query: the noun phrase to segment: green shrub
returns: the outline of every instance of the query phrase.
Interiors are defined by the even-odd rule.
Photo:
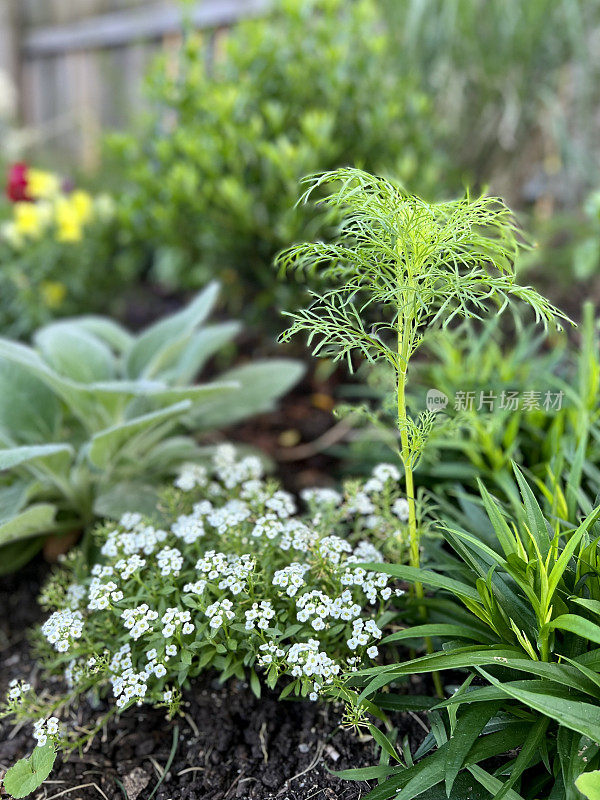
[[[319,209],[295,207],[298,179],[320,169],[356,164],[383,174],[391,173],[416,190],[427,191],[437,186],[443,161],[436,149],[431,107],[426,95],[417,89],[410,71],[394,74],[393,45],[375,0],[346,3],[340,0],[283,0],[267,18],[241,22],[229,34],[210,71],[206,69],[209,51],[194,35],[188,36],[175,68],[163,57],[151,77],[151,94],[157,113],[144,133],[117,138],[125,175],[122,213],[134,233],[157,248],[156,273],[161,280],[173,286],[197,287],[216,275],[229,287],[239,283],[244,291],[228,289],[227,302],[237,308],[248,295],[253,299],[252,313],[259,315],[275,301],[286,305],[297,292],[291,281],[274,286],[271,264],[275,252],[291,242],[328,233],[333,217]]]
[[[61,731],[56,713],[90,691],[111,697],[108,709],[101,710],[91,729],[98,732],[107,717],[143,703],[166,708],[172,716],[179,708],[182,690],[195,677],[212,666],[223,681],[230,677],[248,678],[255,693],[261,694],[260,674],[270,688],[280,682],[283,696],[334,698],[344,692],[345,675],[373,662],[393,590],[386,575],[367,575],[361,563],[382,557],[374,545],[399,536],[406,528],[406,502],[397,493],[398,470],[392,465],[379,465],[366,483],[349,482],[343,495],[331,489],[307,489],[302,494],[308,510],[298,514],[294,498],[272,481],[263,480],[260,460],[253,456],[238,459],[231,444],[216,448],[212,462],[185,464],[172,487],[164,491],[160,505],[148,519],[132,512],[96,530],[99,557],[92,567],[82,552],[72,552],[65,565],[50,579],[41,596],[42,604],[53,611],[39,631],[39,650],[48,669],[65,677],[64,695],[50,699],[18,680],[10,688],[5,713],[15,713],[18,720],[34,720],[35,754],[62,738],[65,749],[83,745],[80,730]]]
[[[158,322],[135,337],[108,318],[89,316],[55,322],[35,332],[33,348],[0,338],[0,372],[2,388],[0,403],[0,513],[1,571],[18,567],[43,544],[42,533],[80,531],[100,516],[119,517],[125,508],[152,509],[156,501],[155,488],[184,461],[198,454],[198,444],[183,431],[219,429],[265,409],[301,377],[301,364],[283,359],[259,362],[229,371],[207,384],[191,385],[209,358],[237,334],[238,323],[203,324],[216,299],[219,287],[213,283],[183,310]]]

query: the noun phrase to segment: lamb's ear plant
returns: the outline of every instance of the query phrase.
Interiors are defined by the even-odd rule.
[[[306,179],[308,188],[301,200],[306,203],[314,191],[329,192],[321,203],[342,213],[342,223],[333,242],[311,242],[295,245],[278,256],[278,264],[282,272],[294,269],[303,274],[319,274],[332,288],[314,297],[310,308],[290,313],[293,321],[283,339],[305,331],[315,354],[337,359],[346,358],[350,369],[355,352],[370,362],[383,361],[392,366],[396,379],[396,416],[400,442],[399,457],[404,468],[405,489],[409,505],[409,532],[410,564],[416,569],[420,562],[420,523],[413,474],[434,424],[435,412],[424,412],[415,420],[407,409],[406,396],[410,362],[429,329],[446,326],[458,317],[480,317],[488,313],[491,304],[499,313],[514,298],[533,308],[536,319],[546,325],[565,317],[533,289],[517,284],[514,267],[519,248],[516,223],[508,207],[498,198],[482,196],[432,204],[405,192],[399,185],[354,168],[345,168]],[[417,594],[422,595],[422,586],[416,583]]]
[[[600,562],[598,556],[600,506],[594,509],[578,526],[565,525],[553,517],[545,517],[522,473],[514,468],[522,502],[518,516],[510,518],[482,485],[481,494],[494,537],[482,536],[480,530],[446,526],[445,538],[454,555],[441,550],[437,569],[413,571],[402,565],[381,565],[377,568],[400,579],[420,580],[437,594],[426,599],[430,621],[391,634],[384,640],[387,644],[416,642],[426,635],[443,644],[440,650],[419,658],[368,670],[356,678],[367,682],[357,702],[368,698],[385,709],[402,709],[406,699],[393,689],[406,675],[450,672],[443,702],[428,706],[432,731],[415,754],[413,766],[390,766],[372,776],[389,778],[366,796],[371,800],[441,797],[464,798],[461,775],[478,784],[498,800],[582,800],[575,786],[581,775],[600,766]],[[346,773],[346,777],[363,778],[359,770]]]
[[[115,518],[132,506],[141,511],[151,510],[156,504],[156,488],[184,462],[199,456],[198,445],[188,432],[214,430],[271,407],[276,399],[294,384],[303,372],[300,363],[285,359],[262,361],[228,371],[209,383],[194,385],[194,380],[209,359],[238,334],[240,326],[235,322],[204,324],[218,296],[218,284],[211,284],[180,312],[160,320],[135,336],[110,319],[88,316],[58,321],[36,331],[32,347],[7,339],[0,340],[0,573],[20,566],[42,546],[45,534],[80,531],[103,515]]]

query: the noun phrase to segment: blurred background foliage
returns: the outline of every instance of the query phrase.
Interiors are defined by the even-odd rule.
[[[277,250],[293,241],[330,235],[337,221],[317,208],[296,208],[299,178],[312,172],[351,164],[400,180],[408,190],[436,199],[457,195],[467,186],[499,193],[517,210],[537,245],[520,263],[539,287],[577,316],[581,297],[598,295],[600,264],[598,117],[600,57],[600,5],[579,0],[507,0],[501,3],[471,0],[283,0],[255,18],[239,20],[218,40],[196,32],[189,21],[178,44],[159,55],[148,72],[145,91],[146,112],[124,132],[104,131],[104,159],[100,171],[80,176],[83,185],[111,193],[115,211],[109,223],[90,225],[79,241],[59,244],[48,234],[17,252],[5,234],[0,245],[0,322],[4,332],[25,336],[49,317],[102,307],[123,316],[128,288],[149,285],[177,295],[199,289],[215,276],[223,283],[226,306],[266,330],[279,330],[278,309],[296,305],[300,290],[293,283],[276,280],[271,263]],[[28,146],[33,137],[10,136],[9,112],[0,110],[8,154],[21,153],[54,170],[58,162],[49,148]],[[1,216],[9,220],[14,211],[6,207]]]

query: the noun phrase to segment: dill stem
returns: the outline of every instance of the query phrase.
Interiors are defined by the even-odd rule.
[[[410,352],[410,336],[413,321],[408,310],[408,306],[400,296],[397,326],[397,416],[401,445],[401,457],[405,474],[405,489],[408,506],[409,554],[410,565],[418,569],[420,565],[420,534],[417,521],[414,479],[412,467],[408,429],[408,418],[406,406],[406,385]],[[443,687],[439,673],[433,672],[433,680],[436,693],[440,699],[444,697]],[[424,590],[421,581],[415,581],[413,587],[415,597],[419,600],[424,599]],[[428,653],[433,653],[433,645],[431,640],[428,636],[424,642]],[[420,610],[421,617],[425,618],[426,614],[425,608],[421,605]]]

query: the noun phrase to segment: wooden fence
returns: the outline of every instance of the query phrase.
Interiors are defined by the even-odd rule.
[[[205,30],[211,41],[241,18],[264,14],[272,0],[204,0],[187,6],[185,12],[177,0],[158,2],[154,0],[0,0],[0,46],[5,45],[0,67],[9,70],[17,86],[20,122],[25,126],[25,140],[34,148],[66,154],[86,168],[94,168],[98,164],[100,134],[103,129],[125,126],[141,112],[144,103],[143,78],[152,59],[163,48],[176,48],[179,42],[184,13],[190,17],[197,28]]]

